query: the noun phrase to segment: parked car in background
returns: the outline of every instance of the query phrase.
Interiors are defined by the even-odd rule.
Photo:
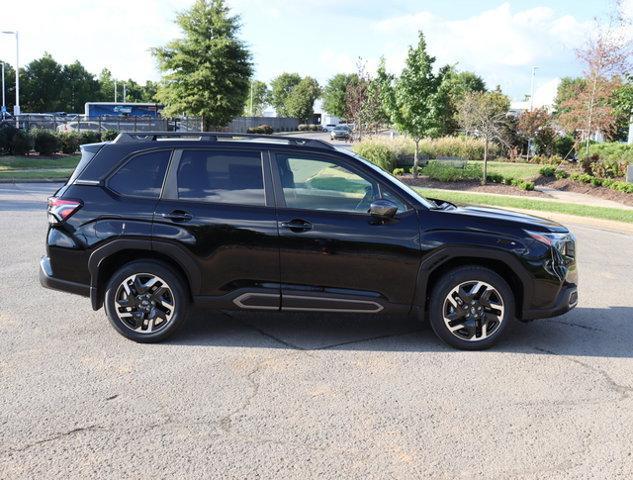
[[[523,321],[559,315],[575,307],[578,300],[575,238],[567,228],[554,222],[524,214],[483,207],[460,207],[444,201],[427,199],[365,159],[324,141],[292,137],[219,134],[122,133],[112,142],[83,145],[81,161],[67,183],[49,199],[46,255],[40,261],[40,280],[44,286],[90,297],[94,311],[104,306],[112,326],[125,337],[140,342],[157,342],[170,336],[185,322],[191,303],[218,310],[303,311],[330,313],[414,313],[421,319],[428,319],[435,333],[445,342],[460,349],[475,350],[490,347],[506,333],[515,317]]]
[[[72,121],[59,125],[56,129],[60,132],[71,132],[90,131],[103,132],[107,130],[106,126],[97,122],[90,122],[92,121],[82,122]]]
[[[327,124],[322,127],[322,131],[326,132],[330,132],[336,128],[336,124]]]
[[[340,125],[336,127],[330,132],[330,138],[333,140],[341,139],[346,140],[350,138],[351,134],[351,130],[346,126],[342,126]]]

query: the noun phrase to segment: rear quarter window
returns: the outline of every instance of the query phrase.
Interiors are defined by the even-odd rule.
[[[125,196],[129,196],[151,198],[158,198],[160,194],[171,153],[171,149],[140,154],[135,156],[128,161],[111,176],[107,183],[108,187],[115,192]]]

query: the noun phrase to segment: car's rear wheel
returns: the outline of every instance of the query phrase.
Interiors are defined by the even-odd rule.
[[[139,342],[156,342],[166,339],[179,329],[186,319],[189,303],[183,280],[170,268],[161,262],[149,260],[129,262],[113,274],[108,283],[105,296],[105,309],[110,322],[117,331],[129,339]]]
[[[457,268],[450,271],[440,278],[432,292],[429,309],[429,319],[434,332],[446,343],[456,348],[468,350],[479,350],[489,348],[499,341],[507,331],[515,308],[513,292],[505,280],[495,272],[483,267],[471,266]]]

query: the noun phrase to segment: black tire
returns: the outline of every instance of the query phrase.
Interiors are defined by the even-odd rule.
[[[171,268],[165,263],[154,260],[141,260],[127,263],[114,273],[108,282],[105,294],[105,310],[108,318],[113,327],[123,336],[140,343],[153,343],[162,341],[174,334],[184,324],[188,314],[190,300],[186,288],[185,281]],[[163,316],[171,315],[165,323],[149,333],[145,331],[136,331],[130,323],[138,322],[137,328],[143,328],[142,324],[145,320],[125,318],[126,320],[120,317],[121,306],[116,297],[124,281],[133,275],[139,275],[140,279],[147,278],[151,275],[157,277],[168,285],[167,298],[173,301],[173,309],[165,309],[161,306],[157,306]],[[141,315],[145,315],[146,320],[150,317],[161,322],[164,318],[157,318],[156,309],[149,312],[141,312]],[[152,308],[151,304],[142,308]],[[134,310],[141,309],[135,305]],[[152,294],[151,289],[146,294]]]
[[[481,350],[489,348],[496,344],[507,332],[514,317],[515,307],[514,295],[509,285],[500,275],[489,269],[477,266],[465,266],[451,270],[442,276],[432,290],[429,306],[429,321],[433,330],[439,338],[452,347],[465,350]],[[463,284],[469,286],[469,282],[484,282],[497,292],[492,294],[496,298],[500,297],[503,308],[502,314],[496,316],[499,320],[486,325],[492,325],[493,331],[483,339],[476,339],[476,333],[469,339],[461,338],[471,334],[472,330],[465,328],[452,333],[444,318],[445,307],[452,308],[447,303],[449,295],[454,289]],[[481,335],[482,331],[481,322],[468,317],[468,325],[481,325],[472,327]],[[462,324],[463,318],[450,324],[455,328]],[[469,309],[465,308],[467,312],[460,315],[469,315]]]

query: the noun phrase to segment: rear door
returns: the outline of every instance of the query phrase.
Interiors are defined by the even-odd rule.
[[[280,255],[282,290],[282,308],[288,310],[343,311],[376,312],[388,309],[393,311],[410,309],[420,261],[418,220],[416,211],[395,193],[347,157],[298,151],[276,151],[272,163],[276,189],[280,238]],[[367,213],[371,200],[385,197],[398,205],[398,212],[394,220],[378,221]]]
[[[190,268],[195,269],[200,278],[198,291],[194,293],[198,300],[222,308],[238,307],[249,308],[278,309],[280,304],[278,234],[268,157],[259,148],[188,148],[176,151],[171,163],[161,199],[156,210],[153,236],[156,248],[165,243],[175,245],[186,253],[195,263]]]

